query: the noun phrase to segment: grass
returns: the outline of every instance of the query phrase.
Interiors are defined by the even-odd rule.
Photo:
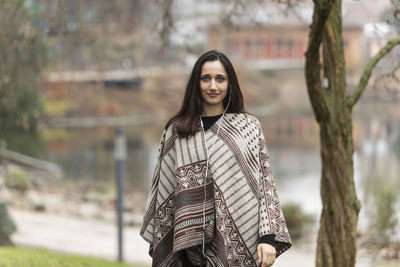
[[[375,266],[380,267],[400,267],[400,262],[393,262],[391,263],[381,263]]]
[[[80,256],[72,255],[50,252],[44,249],[38,249],[18,247],[0,247],[0,267],[92,267],[143,267],[141,266],[118,263],[110,261],[91,258]]]

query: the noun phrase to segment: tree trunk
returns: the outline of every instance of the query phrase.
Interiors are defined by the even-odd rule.
[[[356,196],[353,179],[353,163],[352,156],[353,144],[351,138],[351,133],[347,129],[351,129],[351,118],[347,118],[346,126],[346,130],[336,130],[329,124],[320,125],[321,151],[322,162],[321,195],[323,205],[318,236],[316,266],[320,267],[337,266],[349,267],[355,265],[356,247],[356,230],[359,210],[360,206]]]
[[[333,266],[349,267],[355,265],[356,249],[356,230],[360,205],[356,195],[353,177],[353,149],[352,128],[351,109],[347,107],[346,96],[346,75],[343,46],[341,15],[341,1],[336,1],[333,5],[323,31],[322,42],[323,46],[323,75],[325,80],[329,81],[325,86],[325,97],[329,112],[319,123],[320,129],[321,156],[322,162],[321,189],[321,195],[323,206],[320,222],[320,229],[318,235],[316,266]]]
[[[315,5],[313,21],[326,20],[318,30],[317,25],[311,25],[309,48],[306,54],[306,72],[308,91],[313,108],[320,128],[320,136],[322,167],[321,182],[321,195],[323,207],[320,222],[320,227],[318,235],[316,266],[321,267],[347,267],[354,266],[356,253],[356,229],[360,205],[356,195],[353,177],[353,146],[352,131],[351,108],[348,107],[346,99],[346,76],[343,46],[341,15],[341,0],[331,1],[315,0]],[[320,79],[321,71],[319,56],[319,49],[321,42],[323,59],[322,70],[322,88]],[[319,36],[313,36],[320,45],[312,46],[312,34],[319,30]],[[326,12],[325,16],[321,14],[321,10]]]

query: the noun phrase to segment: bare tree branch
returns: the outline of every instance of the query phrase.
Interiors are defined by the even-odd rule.
[[[320,59],[320,48],[322,40],[322,35],[325,24],[329,16],[334,0],[314,0],[313,22],[310,26],[309,39],[307,50],[305,54],[306,59],[305,68],[305,73],[308,93],[318,122],[323,117],[329,113],[326,101],[321,87],[320,72],[321,68]]]
[[[400,89],[399,91],[395,86],[400,84],[400,78],[398,77],[400,73],[400,62],[390,71],[382,74],[377,77],[374,82],[374,90],[378,90],[378,89],[383,87],[387,92],[392,94],[394,97],[400,93]]]
[[[166,47],[169,43],[169,38],[172,30],[174,26],[174,22],[172,12],[172,8],[174,0],[162,0],[161,3],[162,16],[161,23],[160,36],[162,43],[162,48]]]
[[[354,90],[351,95],[347,96],[347,105],[351,110],[353,107],[357,102],[363,93],[368,83],[370,77],[374,68],[382,58],[392,50],[395,46],[400,44],[400,37],[398,37],[390,40],[368,63],[365,67],[362,74],[358,84],[356,88]]]
[[[394,12],[393,14],[395,21],[400,22],[400,1],[398,0],[393,0],[391,1],[394,8]]]
[[[222,12],[220,20],[222,25],[227,29],[232,29],[237,28],[238,25],[235,25],[234,18],[241,15],[242,14],[246,12],[247,6],[246,1],[240,0],[222,0],[220,1],[223,6],[223,12]]]

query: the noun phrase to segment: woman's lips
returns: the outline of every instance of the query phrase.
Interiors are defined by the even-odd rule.
[[[216,93],[208,93],[207,95],[211,97],[214,97],[219,95]]]

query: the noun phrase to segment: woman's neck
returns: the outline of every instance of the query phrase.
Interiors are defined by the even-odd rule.
[[[216,116],[222,114],[224,110],[222,105],[220,106],[203,106],[203,109],[202,116]]]

